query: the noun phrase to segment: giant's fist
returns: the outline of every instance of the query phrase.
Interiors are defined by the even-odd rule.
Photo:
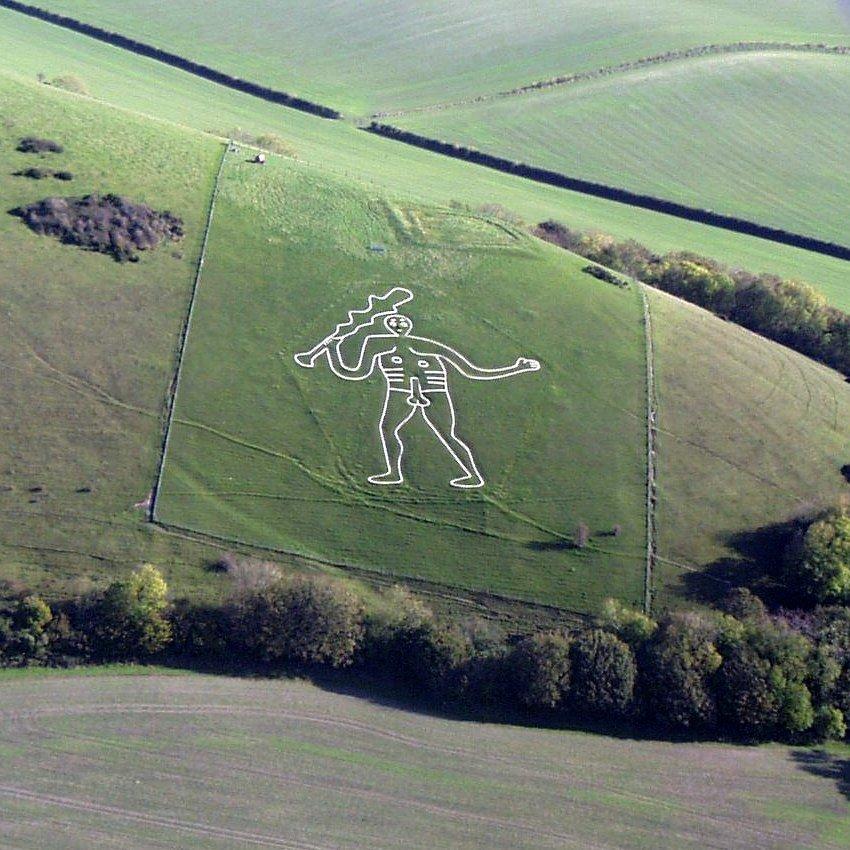
[[[542,365],[536,359],[526,358],[518,358],[516,362],[516,367],[523,371],[539,371]]]

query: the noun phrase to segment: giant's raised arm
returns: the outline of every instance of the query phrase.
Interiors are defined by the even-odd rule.
[[[473,380],[496,380],[531,371],[539,371],[540,363],[536,360],[528,358],[518,358],[513,364],[504,367],[490,368],[479,367],[459,352],[448,346],[430,339],[422,341],[427,342],[435,354],[450,364],[464,376]]]
[[[330,368],[335,375],[345,380],[356,381],[370,377],[374,370],[378,357],[382,354],[395,348],[390,342],[391,337],[384,335],[368,337],[361,347],[357,363],[352,366],[348,365],[341,349],[341,345],[345,338],[334,338],[325,350]]]

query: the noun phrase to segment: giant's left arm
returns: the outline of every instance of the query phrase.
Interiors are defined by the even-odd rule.
[[[539,361],[529,358],[518,358],[512,365],[490,369],[477,366],[462,354],[446,345],[431,340],[427,340],[435,349],[435,354],[449,363],[459,372],[466,377],[475,380],[495,380],[508,377],[526,372],[538,371],[541,367]]]

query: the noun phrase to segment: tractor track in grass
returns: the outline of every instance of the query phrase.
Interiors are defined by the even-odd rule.
[[[285,850],[331,850],[331,845],[320,845],[281,838],[274,836],[206,824],[153,813],[113,806],[87,800],[37,792],[16,786],[0,785],[0,795],[10,798],[85,813],[86,815],[110,817],[137,822],[149,827],[155,827],[202,836]]]
[[[590,805],[583,793],[605,792],[620,799],[624,805],[651,805],[720,827],[735,826],[752,837],[780,840],[788,837],[781,829],[749,826],[733,815],[711,813],[684,802],[659,799],[625,787],[610,787],[610,776],[618,770],[606,764],[607,776],[599,777],[597,764],[591,775],[571,768],[569,764],[562,771],[543,765],[518,765],[513,757],[488,749],[446,746],[424,737],[408,735],[372,723],[286,708],[268,709],[250,706],[228,704],[202,704],[110,703],[60,706],[0,712],[17,742],[23,734],[29,746],[60,756],[44,739],[79,740],[127,753],[170,761],[185,768],[191,743],[180,743],[166,749],[134,746],[132,740],[63,730],[56,734],[38,722],[41,718],[94,717],[107,715],[178,717],[262,718],[296,724],[306,724],[338,730],[342,734],[360,734],[421,752],[474,762],[486,769],[508,766],[531,780],[543,781],[570,797],[571,805],[581,808]],[[519,819],[478,812],[445,803],[368,787],[348,777],[314,777],[306,779],[302,774],[260,767],[249,755],[239,758],[228,752],[221,773],[234,772],[319,792],[329,792],[398,808],[412,807],[435,816],[567,842],[561,846],[572,846],[573,836]],[[13,785],[0,785],[0,794],[97,814],[137,820],[154,826],[163,825],[190,831],[202,825],[190,821],[35,791]],[[268,838],[258,834],[216,827],[232,834],[217,836],[247,840]],[[313,850],[319,845],[291,842],[267,846]],[[177,773],[159,772],[160,778],[187,780],[186,770]],[[97,755],[74,755],[96,765]],[[582,842],[582,847],[607,848],[611,845]],[[207,754],[215,760],[215,749]],[[288,841],[271,836],[272,841]]]

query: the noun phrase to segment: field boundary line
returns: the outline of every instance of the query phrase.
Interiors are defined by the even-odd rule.
[[[229,143],[225,143],[215,177],[198,261],[195,273],[189,302],[178,345],[176,365],[166,401],[167,413],[160,454],[154,485],[151,494],[148,515],[148,522],[156,522],[156,512],[170,439],[187,344],[204,265],[212,223],[222,175],[227,158]]]
[[[635,281],[642,305],[645,342],[646,372],[646,549],[644,592],[644,613],[650,615],[652,607],[653,585],[653,575],[657,554],[657,422],[658,416],[655,371],[655,358],[652,319],[650,307],[645,285],[639,281]]]
[[[560,75],[507,89],[458,99],[405,109],[378,111],[369,116],[373,119],[392,117],[393,118],[466,107],[522,95],[531,94],[643,69],[657,65],[703,57],[750,53],[795,52],[829,55],[850,55],[850,46],[808,42],[747,42],[739,42],[703,45],[690,48],[669,51],[611,65]]]
[[[535,182],[697,223],[843,260],[850,261],[850,245],[845,245],[763,224],[729,214],[721,213],[603,183],[589,180],[498,156],[487,152],[407,131],[394,125],[372,121],[369,125],[360,127],[364,132],[434,153]]]
[[[330,107],[275,89],[235,77],[213,68],[151,45],[70,17],[59,15],[36,6],[12,0],[0,0],[1,7],[86,36],[110,45],[171,66],[183,71],[255,97],[327,119],[338,119],[342,117],[340,112]]]
[[[403,582],[417,586],[417,590],[444,600],[456,602],[468,608],[484,609],[497,614],[497,610],[487,605],[488,601],[509,606],[516,605],[558,616],[586,622],[589,614],[553,604],[506,595],[483,589],[475,589],[449,583],[430,580],[415,575],[385,571],[361,565],[334,561],[288,549],[250,542],[234,536],[228,536],[177,524],[158,520],[154,522],[163,533],[200,543],[207,543],[223,550],[228,543],[247,552],[261,552],[295,559],[299,566],[319,572],[327,568],[336,569],[371,579],[375,584],[391,586]]]

